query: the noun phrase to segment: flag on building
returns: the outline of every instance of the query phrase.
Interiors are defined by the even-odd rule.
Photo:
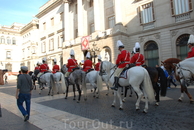
[[[81,38],[81,46],[82,50],[88,50],[89,48],[89,40],[90,36],[85,36]]]

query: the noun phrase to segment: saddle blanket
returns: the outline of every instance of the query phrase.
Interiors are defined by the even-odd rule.
[[[128,78],[127,71],[128,73],[128,69],[123,71],[122,71],[119,78],[122,78],[127,79]]]

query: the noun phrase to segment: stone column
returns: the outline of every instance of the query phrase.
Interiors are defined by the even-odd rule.
[[[122,11],[121,2],[123,2],[123,0],[114,0],[115,12],[115,24],[122,23]]]
[[[70,40],[70,36],[69,33],[70,35],[69,31],[70,27],[69,26],[69,19],[70,21],[69,14],[69,4],[67,0],[65,1],[64,2],[64,21],[65,29],[64,27],[65,31],[64,35],[65,41],[69,41]]]
[[[78,37],[82,37],[83,35],[83,9],[82,0],[77,0],[77,7],[78,11],[77,9],[78,15],[78,21],[77,19],[78,23]]]
[[[101,25],[100,11],[100,1],[98,0],[94,0],[94,21],[95,31],[100,31],[101,29],[100,25]]]

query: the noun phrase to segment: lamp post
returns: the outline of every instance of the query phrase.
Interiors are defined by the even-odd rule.
[[[101,49],[96,46],[97,44],[95,42],[91,45],[93,46],[91,50],[90,50],[93,54],[93,56],[92,56],[94,59],[94,63],[96,63],[95,57],[96,58],[97,57],[96,52],[99,52],[100,50]]]

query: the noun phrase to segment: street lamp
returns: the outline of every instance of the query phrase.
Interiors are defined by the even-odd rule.
[[[92,57],[94,58],[94,63],[96,63],[95,57],[96,58],[97,57],[96,52],[99,52],[100,50],[101,49],[96,46],[97,44],[95,42],[91,45],[93,46],[92,49],[89,50],[93,53]]]

